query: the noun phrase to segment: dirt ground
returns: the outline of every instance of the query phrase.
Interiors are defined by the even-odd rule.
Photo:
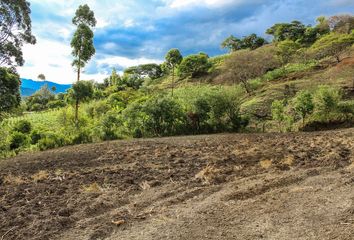
[[[10,159],[0,161],[0,240],[20,240],[35,239],[42,240],[147,239],[243,239],[322,239],[354,239],[354,128],[345,130],[310,133],[284,134],[234,134],[123,141],[68,147],[45,152],[23,155]]]

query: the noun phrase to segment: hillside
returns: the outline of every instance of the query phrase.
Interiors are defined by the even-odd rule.
[[[354,233],[354,194],[353,190],[354,152],[354,129],[312,133],[276,134],[233,134],[107,142],[99,144],[73,146],[39,153],[21,155],[0,162],[0,235],[5,239],[92,239],[273,239],[332,239],[351,240]]]
[[[56,90],[55,89],[54,93],[65,93],[70,87],[71,89],[71,84],[60,84],[48,81],[35,81],[30,79],[26,79],[22,78],[21,81],[21,96],[25,97],[33,95],[36,91],[37,91],[43,86],[47,84],[49,89],[52,89],[54,86]]]

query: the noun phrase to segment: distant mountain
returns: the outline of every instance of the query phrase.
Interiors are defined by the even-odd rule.
[[[53,87],[57,88],[56,89],[55,93],[63,93],[67,91],[73,85],[69,84],[65,84],[67,85],[61,84],[59,84],[47,81],[36,81],[29,79],[21,79],[22,82],[21,87],[21,95],[24,97],[30,96],[34,94],[37,91],[44,85],[47,84],[50,90]]]

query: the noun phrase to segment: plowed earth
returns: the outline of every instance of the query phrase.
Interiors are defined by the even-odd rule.
[[[18,240],[119,239],[258,239],[354,239],[354,129],[312,133],[284,134],[217,135],[108,142],[98,144],[75,146],[45,152],[23,155],[10,159],[0,161],[0,240]]]

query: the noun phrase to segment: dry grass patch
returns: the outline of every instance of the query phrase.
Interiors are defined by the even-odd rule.
[[[196,179],[200,179],[206,184],[210,184],[214,182],[218,179],[218,176],[220,172],[221,171],[217,169],[213,166],[208,165],[195,176]]]
[[[48,179],[49,177],[49,173],[46,171],[42,170],[37,173],[31,176],[31,179],[36,182],[42,181]]]
[[[271,160],[264,160],[260,161],[260,166],[264,169],[269,169],[272,165],[273,161]]]
[[[150,184],[146,181],[143,181],[143,182],[139,184],[140,188],[143,190],[147,190],[151,188]]]
[[[16,185],[20,185],[26,183],[26,181],[20,176],[14,176],[10,174],[10,175],[5,176],[3,180],[5,184]]]
[[[103,191],[102,187],[100,187],[98,183],[95,182],[89,185],[86,185],[82,187],[82,190],[87,193],[101,193]]]
[[[284,164],[290,166],[292,166],[294,163],[295,159],[293,155],[289,155],[287,156],[281,161],[283,165]]]

